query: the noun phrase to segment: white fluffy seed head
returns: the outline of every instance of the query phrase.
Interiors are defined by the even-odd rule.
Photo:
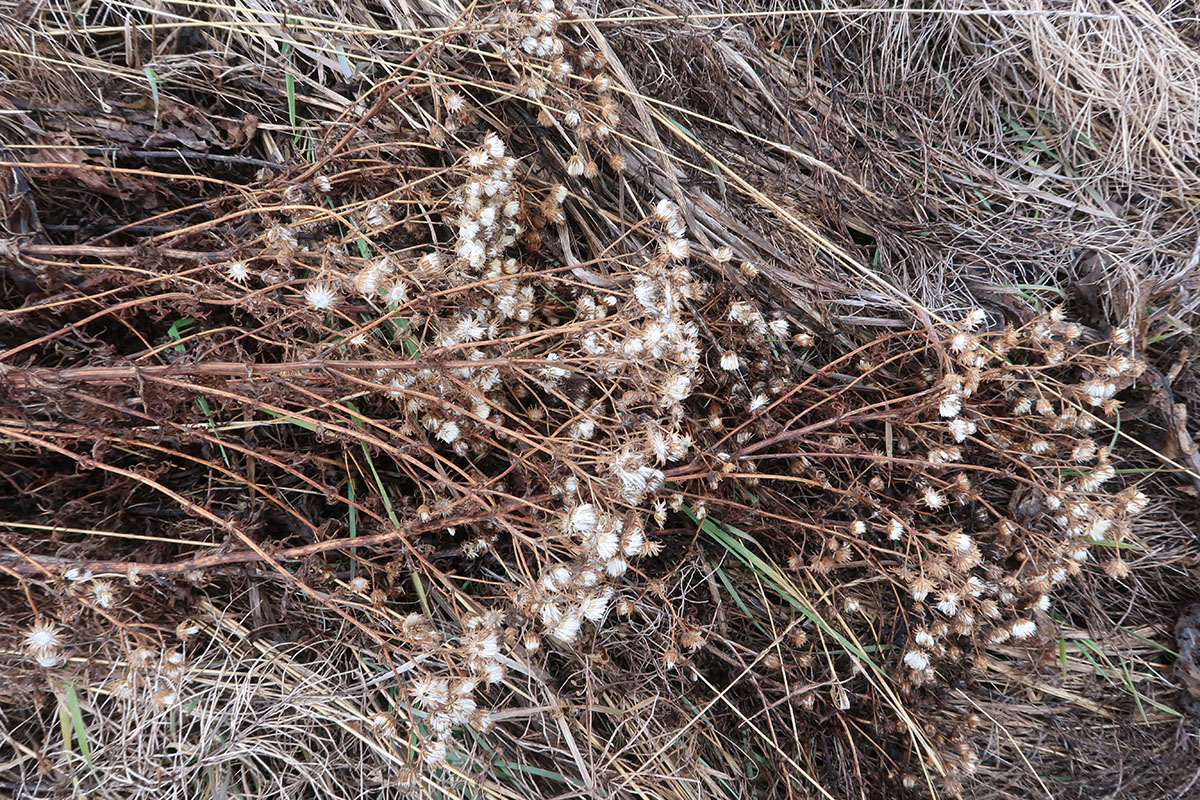
[[[933,487],[928,487],[924,490],[922,498],[925,505],[932,510],[937,510],[946,506],[946,498],[942,493]]]
[[[646,544],[644,532],[639,524],[627,529],[623,537],[622,550],[625,556],[630,557],[636,557],[642,554]]]
[[[449,444],[454,442],[460,437],[460,430],[458,424],[452,421],[444,421],[439,426],[435,435],[437,439]]]
[[[424,677],[413,682],[410,687],[410,692],[413,700],[422,707],[427,709],[434,706],[445,704],[449,696],[449,681],[445,678]]]
[[[240,283],[245,282],[249,277],[249,268],[245,261],[238,260],[230,263],[226,269],[229,278]]]
[[[91,589],[93,598],[97,605],[105,609],[111,609],[116,603],[116,595],[113,586],[106,581],[98,581],[93,581]]]
[[[485,136],[484,143],[484,147],[493,159],[501,159],[505,154],[505,146],[498,136],[494,133],[489,133]]]
[[[950,421],[948,427],[956,442],[960,443],[966,440],[966,438],[976,432],[976,424],[970,420],[960,417],[956,417]]]
[[[951,392],[943,395],[939,403],[939,413],[942,418],[954,418],[962,411],[962,396],[956,393]]]
[[[385,290],[384,295],[384,301],[390,305],[401,305],[405,303],[407,299],[407,285],[401,281],[392,282]]]
[[[970,536],[962,532],[957,532],[950,534],[947,538],[947,544],[953,551],[961,553],[967,551],[972,547],[973,542]]]
[[[337,300],[337,294],[330,285],[322,282],[315,282],[309,284],[306,288],[304,294],[305,302],[312,308],[316,310],[326,310],[332,308],[335,304]]]
[[[426,742],[422,748],[422,760],[431,768],[435,768],[445,763],[447,754],[447,746],[445,740],[433,739]]]
[[[580,609],[583,617],[594,623],[599,622],[603,617],[607,609],[609,601],[612,595],[612,591],[611,587],[607,587],[601,593],[587,596],[581,604]]]
[[[1142,491],[1137,490],[1128,501],[1125,508],[1127,514],[1134,515],[1138,514],[1145,510],[1149,504],[1149,498]]]
[[[37,664],[42,668],[49,669],[57,666],[63,662],[63,657],[56,651],[50,650],[48,651],[39,651],[34,654],[34,658]]]
[[[563,527],[566,533],[590,533],[595,531],[599,520],[599,516],[595,506],[590,503],[584,503],[571,510],[565,517]]]
[[[668,199],[662,199],[655,205],[654,216],[659,222],[667,225],[678,222],[681,218],[679,208],[675,203]]]
[[[1037,633],[1037,626],[1035,622],[1031,620],[1019,620],[1011,626],[1011,634],[1013,638],[1020,640],[1028,639]]]
[[[690,253],[690,245],[687,239],[679,237],[680,238],[669,238],[663,242],[663,250],[667,257],[674,261],[681,261],[687,259]]]
[[[24,645],[27,651],[34,654],[55,651],[62,643],[57,626],[53,622],[39,621],[32,626],[27,633],[24,640]]]
[[[442,264],[442,259],[441,254],[435,251],[423,255],[418,261],[418,266],[421,271],[427,275],[431,275],[437,272],[440,268]]]
[[[620,540],[618,535],[614,530],[604,529],[596,532],[589,538],[588,543],[592,552],[602,560],[607,560],[616,556],[620,548]]]
[[[972,331],[976,329],[986,320],[986,313],[981,309],[976,308],[970,311],[964,318],[961,324],[967,330]]]
[[[570,644],[578,637],[581,625],[581,615],[574,609],[569,613],[564,615],[553,625],[547,631],[550,636],[561,643]]]

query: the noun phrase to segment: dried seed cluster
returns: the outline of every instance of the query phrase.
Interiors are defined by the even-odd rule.
[[[794,476],[811,524],[797,527],[790,567],[829,588],[829,616],[844,615],[899,627],[893,659],[902,692],[914,699],[922,685],[960,675],[997,647],[1040,647],[1053,636],[1051,612],[1056,592],[1091,561],[1099,560],[1108,576],[1124,579],[1131,569],[1122,554],[1133,542],[1133,520],[1150,502],[1136,486],[1119,486],[1110,444],[1121,405],[1118,395],[1145,371],[1128,333],[1118,328],[1106,337],[1086,332],[1056,309],[1020,324],[986,331],[982,310],[939,330],[938,341],[917,348],[918,357],[932,358],[921,381],[882,383],[900,358],[912,359],[913,350],[878,348],[864,359],[862,374],[880,382],[854,391],[855,401],[838,403],[836,420],[775,450],[751,472],[750,479],[768,486],[780,474]],[[951,789],[978,768],[979,756],[966,739],[952,737],[941,754]],[[820,683],[834,666],[812,657],[812,638],[802,635],[794,661],[804,679]],[[821,393],[800,400],[811,407],[848,394],[833,381]],[[761,435],[780,437],[769,419],[754,431],[748,447]],[[836,708],[846,704],[848,690],[839,683],[829,701]],[[807,417],[806,411],[789,403],[782,412]],[[730,473],[746,469],[732,456]]]
[[[915,682],[932,679],[935,660],[954,656],[967,643],[992,645],[1030,640],[1039,634],[1039,619],[1046,621],[1054,590],[1082,567],[1098,544],[1110,553],[1104,568],[1116,578],[1129,574],[1120,549],[1130,535],[1131,518],[1146,508],[1148,498],[1134,487],[1109,490],[1116,473],[1108,448],[1097,439],[1106,429],[1101,420],[1119,412],[1117,392],[1137,378],[1146,367],[1129,352],[1127,334],[1119,330],[1105,341],[1080,346],[1081,326],[1065,321],[1059,309],[1020,327],[979,335],[983,312],[975,312],[960,323],[947,342],[954,364],[937,382],[937,419],[914,432],[912,451],[921,446],[929,466],[919,498],[908,511],[888,520],[889,540],[906,549],[907,560],[898,574],[913,602],[918,627],[904,659]],[[987,472],[970,470],[971,464],[994,462],[998,454],[1021,479],[1005,507],[987,502]],[[967,525],[957,511],[966,507],[974,512]]]
[[[708,288],[693,274],[693,249],[681,210],[670,200],[657,201],[639,224],[617,237],[613,260],[583,272],[563,269],[541,257],[567,220],[568,187],[535,179],[532,159],[515,156],[499,132],[477,126],[470,95],[438,84],[423,111],[431,142],[443,148],[450,163],[427,180],[419,163],[374,190],[377,199],[357,201],[354,187],[321,171],[306,186],[281,189],[282,201],[299,206],[292,216],[264,227],[261,247],[215,269],[234,292],[244,292],[243,308],[261,319],[286,306],[298,322],[295,338],[358,360],[413,359],[414,367],[350,368],[352,379],[375,398],[370,411],[436,461],[454,458],[473,469],[490,458],[528,459],[520,477],[545,495],[535,516],[444,528],[465,558],[500,566],[512,582],[503,605],[465,622],[461,641],[423,615],[406,616],[399,633],[427,657],[437,654],[444,671],[421,668],[410,687],[411,719],[391,713],[379,730],[428,729],[421,760],[431,769],[443,765],[457,727],[488,725],[475,689],[503,680],[500,650],[519,641],[527,653],[544,647],[545,639],[567,649],[607,617],[631,563],[659,551],[646,534],[647,514],[665,518],[666,505],[653,502],[668,465],[691,457],[695,445],[686,417],[688,401],[703,378],[706,348],[687,304],[704,298]],[[575,12],[543,2],[498,13],[485,35],[503,49],[521,75],[521,94],[538,108],[538,122],[567,132],[573,150],[565,163],[568,177],[595,177],[619,117],[600,54],[564,32],[561,22]],[[452,482],[423,481],[409,510],[418,522],[431,523],[460,509],[465,497]],[[328,229],[328,216],[304,204],[315,194],[331,204],[377,252],[356,252]],[[512,490],[507,480],[491,487],[499,496]],[[370,585],[361,577],[349,590],[360,593]],[[609,166],[619,170],[622,159],[608,152]]]
[[[1037,647],[1049,635],[1054,594],[1100,552],[1108,575],[1124,579],[1131,568],[1121,554],[1149,500],[1134,486],[1119,487],[1107,421],[1120,414],[1120,395],[1145,369],[1129,331],[1098,338],[1056,310],[1001,328],[976,309],[957,323],[882,337],[847,354],[751,293],[759,267],[742,261],[737,281],[728,276],[739,255],[727,244],[704,250],[689,234],[688,214],[669,199],[628,196],[636,212],[606,233],[577,214],[604,162],[619,174],[625,159],[614,147],[621,121],[604,58],[572,20],[578,8],[544,0],[488,7],[471,46],[496,50],[517,75],[520,98],[566,152],[541,153],[507,134],[494,107],[483,113],[486,88],[439,78],[393,120],[422,144],[382,149],[377,163],[361,157],[329,159],[307,182],[281,184],[259,225],[228,261],[208,267],[210,284],[247,336],[212,340],[212,352],[231,362],[311,359],[318,367],[223,405],[214,392],[213,415],[229,418],[267,408],[287,407],[321,442],[347,445],[312,481],[338,498],[328,467],[386,451],[391,472],[370,466],[377,487],[398,486],[369,525],[405,530],[394,550],[357,555],[355,577],[338,584],[333,566],[305,563],[305,580],[339,586],[331,595],[388,642],[374,660],[404,664],[400,692],[364,725],[408,760],[397,782],[408,787],[445,766],[465,731],[488,732],[511,664],[547,657],[604,663],[606,636],[648,639],[666,674],[688,676],[717,636],[702,602],[660,576],[708,562],[693,521],[736,522],[769,554],[791,551],[790,570],[819,598],[817,612],[860,636],[898,645],[878,650],[909,699],[1001,646]],[[855,655],[834,655],[821,626],[800,622],[762,668],[791,673],[774,699],[804,711],[843,712],[872,698]],[[109,688],[121,700],[177,709],[188,667],[182,651],[138,642],[126,654],[128,672]],[[478,579],[448,594],[453,614],[396,611],[412,595],[403,577],[419,573],[439,558]],[[131,618],[113,581],[67,573],[81,602],[120,621]],[[25,633],[23,651],[43,668],[62,667],[63,629],[39,617]],[[932,732],[952,786],[977,769],[980,758],[965,734]],[[656,562],[671,535],[672,559]],[[199,629],[180,627],[183,642]]]

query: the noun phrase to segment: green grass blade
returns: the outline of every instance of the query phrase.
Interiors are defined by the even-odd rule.
[[[160,115],[160,103],[159,80],[156,72],[151,67],[147,66],[144,70],[150,89],[156,123]]]
[[[74,738],[85,761],[89,767],[93,766],[87,735],[87,730],[84,722],[77,692],[72,682],[67,682],[64,686],[63,700],[60,706],[60,726],[63,722],[62,715],[64,711],[70,723],[64,726],[64,743],[68,743],[70,737],[65,734],[68,728],[74,731]]]

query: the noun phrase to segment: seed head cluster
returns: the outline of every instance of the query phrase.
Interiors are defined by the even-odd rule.
[[[462,750],[505,721],[506,706],[530,701],[525,679],[545,675],[556,685],[610,659],[608,645],[619,641],[644,675],[687,684],[710,662],[755,678],[756,699],[821,721],[880,701],[862,658],[826,638],[834,628],[883,645],[873,651],[907,700],[970,674],[983,658],[1041,648],[1053,637],[1055,605],[1066,583],[1094,562],[1115,581],[1130,577],[1136,519],[1151,502],[1120,470],[1112,442],[1123,394],[1146,370],[1133,330],[1097,335],[1053,309],[1001,325],[977,308],[957,320],[855,342],[764,290],[766,264],[701,232],[703,210],[629,188],[615,76],[572,2],[518,0],[480,7],[459,68],[432,77],[385,120],[421,146],[355,139],[298,179],[272,184],[266,210],[225,262],[187,266],[188,281],[204,275],[230,324],[205,339],[206,354],[226,364],[289,361],[288,370],[199,390],[206,416],[174,436],[199,438],[222,459],[211,486],[268,496],[299,534],[285,543],[303,554],[271,577],[305,584],[279,606],[311,601],[357,639],[354,657],[389,681],[369,714],[337,721],[393,757],[396,784],[408,790],[455,773]],[[162,591],[168,580],[140,583],[136,561],[124,580],[73,570],[59,576],[88,618],[120,627],[118,673],[107,694],[132,708],[183,714],[202,677],[189,661],[211,626],[180,622],[176,644],[150,639],[127,596]],[[761,647],[747,645],[765,630],[719,599],[730,571],[714,542],[782,563],[760,569],[778,583],[793,582],[813,607]],[[62,668],[68,627],[38,611],[23,620],[22,652],[42,668]],[[965,734],[932,729],[949,787],[978,770],[979,756]],[[469,52],[499,52],[517,90],[501,104],[469,69]],[[283,527],[247,500],[212,518],[267,541]],[[259,447],[271,479],[241,478],[232,461]],[[321,551],[349,508],[353,552]],[[313,452],[277,453],[275,434],[286,422]],[[595,211],[597,193],[619,186],[623,217]],[[210,576],[200,568],[184,574],[180,596],[203,593]],[[539,125],[537,143],[515,134],[517,116]],[[168,430],[137,428],[158,453]],[[212,541],[215,561],[242,539]],[[244,447],[234,437],[250,429],[259,438]],[[336,512],[306,506],[322,494]],[[255,618],[271,613],[254,593]]]

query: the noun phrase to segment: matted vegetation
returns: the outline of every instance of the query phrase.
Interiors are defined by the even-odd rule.
[[[0,665],[0,786],[19,797],[303,798],[1186,797],[1197,790],[1197,557],[1196,338],[1200,49],[1188,9],[1070,3],[821,9],[693,2],[613,7],[539,0],[490,4],[106,2],[6,10],[0,60],[4,168],[0,289]]]

